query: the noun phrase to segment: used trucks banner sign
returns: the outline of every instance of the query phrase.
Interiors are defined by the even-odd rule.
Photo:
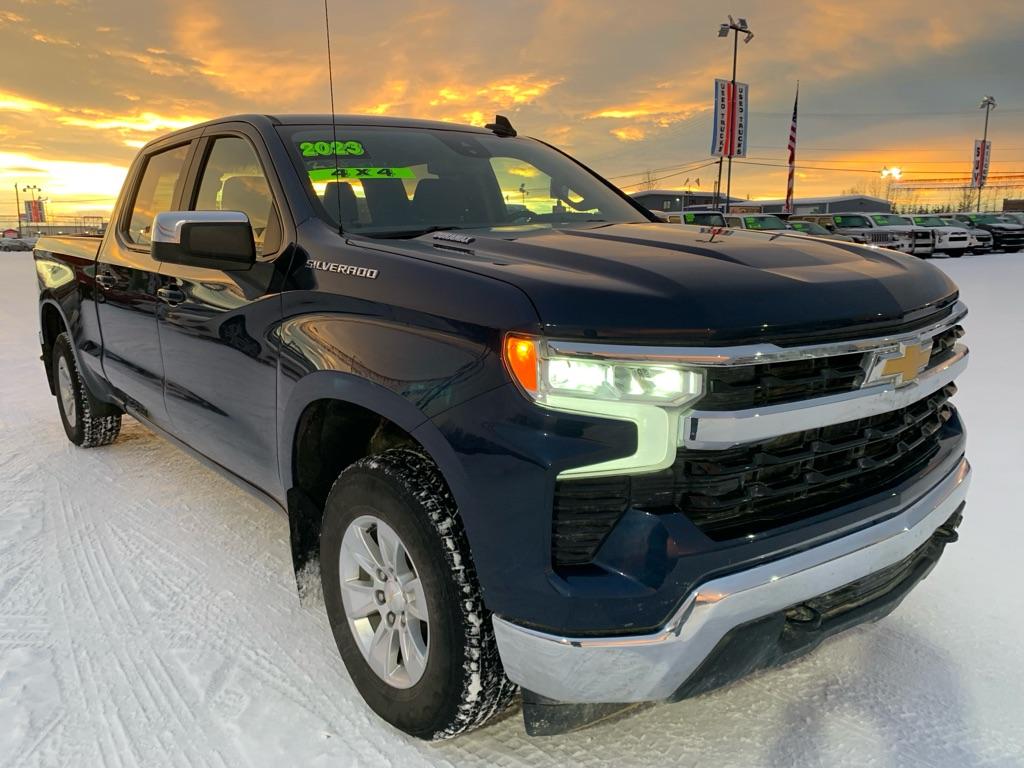
[[[728,80],[715,79],[715,106],[711,155],[722,157],[746,157],[747,144],[748,85],[744,83],[734,83]]]
[[[989,169],[989,162],[991,146],[991,141],[975,140],[972,169],[971,188],[981,188],[986,182]]]

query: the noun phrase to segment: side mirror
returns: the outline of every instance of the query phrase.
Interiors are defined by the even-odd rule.
[[[232,211],[171,211],[157,214],[154,220],[151,236],[151,254],[156,261],[230,271],[248,270],[255,263],[256,249],[251,225],[245,213]]]
[[[830,232],[835,232],[836,226],[834,223],[828,222],[830,223],[825,223],[823,224],[824,228],[828,230]]]

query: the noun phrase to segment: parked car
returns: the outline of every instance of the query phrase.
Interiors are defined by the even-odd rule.
[[[7,251],[31,251],[33,246],[24,240],[15,238],[4,238],[0,240],[0,250]]]
[[[1003,211],[998,214],[1005,220],[1011,223],[1024,226],[1024,212],[1019,212]]]
[[[895,231],[908,232],[912,240],[913,247],[910,253],[925,258],[931,256],[935,249],[935,232],[929,228],[916,226],[904,217],[895,214],[871,213],[866,216],[873,225],[880,228],[889,228]]]
[[[957,226],[966,228],[969,234],[969,243],[967,251],[973,254],[984,254],[993,251],[993,237],[989,231],[974,227],[968,223],[960,221],[956,219],[948,218],[948,214],[939,214],[940,219],[948,226]]]
[[[945,216],[976,228],[985,230],[993,236],[993,249],[1011,252],[1020,250],[1024,245],[1024,226],[1012,223],[1002,218],[996,214],[980,212],[949,213]]]
[[[145,145],[131,166],[104,237],[43,237],[35,249],[42,363],[67,438],[84,449],[110,444],[127,414],[286,513],[296,582],[304,598],[322,595],[332,632],[355,687],[378,716],[417,738],[443,739],[484,724],[521,692],[528,733],[562,732],[639,702],[683,699],[808,652],[833,633],[886,616],[930,572],[962,520],[969,477],[963,424],[950,399],[967,361],[958,288],[942,271],[893,253],[808,238],[769,237],[736,229],[718,238],[697,227],[666,226],[604,180],[545,143],[520,137],[504,117],[484,129],[396,117],[233,116],[176,132]],[[541,190],[519,208],[506,207],[524,174]]]
[[[813,221],[797,220],[790,219],[787,223],[795,231],[813,237],[822,237],[835,240],[853,242],[863,242],[857,240],[852,236],[829,231]]]
[[[966,252],[970,244],[971,238],[970,233],[962,225],[956,226],[950,225],[937,215],[915,215],[910,217],[899,217],[909,224],[932,229],[935,239],[935,251],[947,254],[951,257],[960,257]]]
[[[711,227],[725,227],[726,223],[723,215],[716,211],[694,211],[690,212],[683,212],[681,215],[681,223],[692,225]]]
[[[729,215],[725,215],[726,225],[732,228],[762,231],[782,231],[792,229],[780,218],[771,214],[749,214]]]
[[[907,253],[913,251],[913,241],[907,232],[874,226],[864,213],[836,213],[834,214],[802,214],[790,216],[788,220],[791,226],[800,221],[808,221],[818,224],[831,233],[843,234],[852,237],[855,241],[876,246],[889,248]]]

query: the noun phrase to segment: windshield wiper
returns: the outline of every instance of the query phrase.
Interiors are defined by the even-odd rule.
[[[434,226],[387,231],[357,233],[371,238],[380,239],[410,239],[434,232],[458,230],[466,228],[459,226],[448,226],[434,225]],[[348,234],[358,234],[349,230]]]

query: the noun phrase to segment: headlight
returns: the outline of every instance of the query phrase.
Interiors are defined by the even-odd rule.
[[[504,356],[507,367],[521,388],[534,400],[557,407],[567,405],[567,398],[625,403],[636,403],[679,407],[696,399],[703,393],[703,376],[699,371],[680,366],[630,361],[618,361],[552,354],[544,339],[509,335],[504,344]]]

